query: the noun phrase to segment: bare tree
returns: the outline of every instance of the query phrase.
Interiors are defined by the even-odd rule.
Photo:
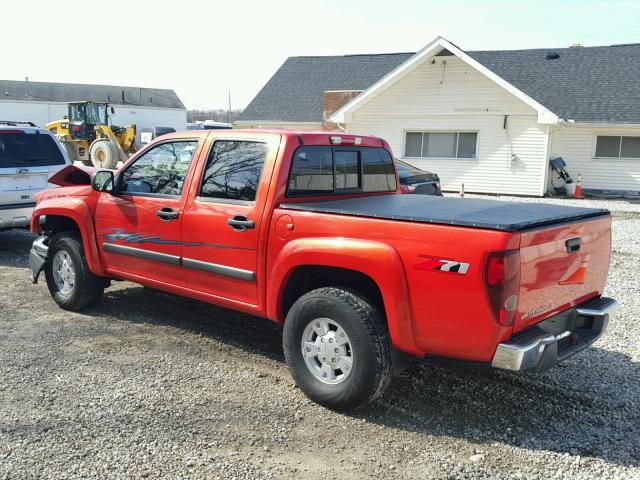
[[[199,110],[195,109],[187,111],[187,121],[190,122],[212,120],[212,121],[230,123],[234,122],[238,117],[242,111],[241,109],[232,110],[230,111],[223,109]]]

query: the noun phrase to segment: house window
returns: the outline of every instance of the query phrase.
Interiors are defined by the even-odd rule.
[[[597,158],[625,158],[640,159],[640,136],[597,136],[595,156]]]
[[[477,132],[406,132],[404,156],[410,158],[458,158],[475,159],[477,146]]]

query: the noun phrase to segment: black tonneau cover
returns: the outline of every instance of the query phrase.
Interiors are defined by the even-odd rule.
[[[425,195],[399,194],[324,201],[282,204],[281,208],[328,213],[409,221],[413,222],[441,224],[473,227],[513,232],[536,227],[599,216],[609,215],[609,211],[604,209],[580,208],[552,204],[538,203],[510,202],[470,198],[438,197]]]

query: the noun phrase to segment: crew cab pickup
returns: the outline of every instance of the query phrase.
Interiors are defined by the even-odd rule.
[[[616,301],[602,297],[609,265],[611,216],[608,211],[537,203],[513,203],[480,199],[401,195],[390,146],[381,138],[322,132],[217,130],[173,133],[150,143],[117,171],[100,170],[91,175],[77,167],[68,167],[50,180],[62,187],[39,194],[30,229],[42,235],[33,243],[30,259],[34,284],[43,270],[52,297],[63,309],[81,310],[97,303],[112,280],[128,281],[262,317],[282,324],[284,355],[296,384],[312,399],[333,409],[348,410],[365,404],[380,396],[408,356],[438,358],[517,371],[547,369],[588,346],[604,332]]]

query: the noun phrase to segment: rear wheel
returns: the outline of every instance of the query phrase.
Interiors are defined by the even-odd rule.
[[[346,288],[324,287],[307,293],[297,300],[288,313],[284,328],[283,346],[286,360],[296,384],[314,401],[335,410],[347,411],[364,405],[378,398],[385,390],[392,376],[392,364],[390,342],[384,317],[375,306],[357,292]]]
[[[92,143],[90,147],[90,158],[93,166],[97,168],[114,169],[119,161],[119,147],[112,140],[106,139],[97,140]]]
[[[66,152],[72,164],[79,160],[79,154],[77,146],[72,142],[61,140],[60,141],[61,145],[62,145]]]
[[[75,232],[62,232],[53,235],[49,241],[48,261],[45,267],[45,274],[48,288],[52,297],[60,307],[73,311],[79,311],[95,304],[102,299],[105,286],[105,280],[91,273],[88,267],[81,239]]]

